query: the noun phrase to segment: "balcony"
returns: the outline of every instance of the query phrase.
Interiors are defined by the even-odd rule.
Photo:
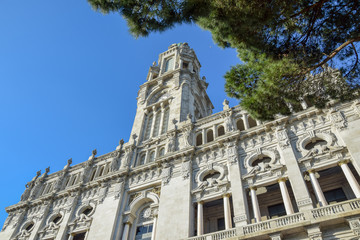
[[[353,199],[350,200],[322,207],[281,217],[239,227],[226,230],[189,238],[186,240],[210,240],[233,239],[246,239],[246,238],[259,236],[281,231],[285,229],[300,227],[322,222],[355,215],[360,214],[360,199]]]

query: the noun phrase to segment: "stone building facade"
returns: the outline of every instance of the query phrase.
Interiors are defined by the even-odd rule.
[[[201,66],[194,51],[186,44],[172,44],[150,68],[146,82],[140,86],[137,101],[137,110],[129,142],[120,141],[119,146],[113,151],[99,157],[95,149],[87,161],[73,166],[70,158],[63,170],[50,174],[47,168],[43,174],[39,171],[33,179],[29,181],[19,203],[6,208],[8,216],[0,234],[0,240],[100,240],[138,240],[143,239],[170,240],[183,239],[204,240],[235,239],[314,239],[360,239],[360,189],[359,185],[360,161],[360,100],[344,103],[330,102],[328,108],[320,110],[302,103],[304,109],[289,116],[278,116],[276,120],[262,123],[254,119],[238,106],[231,108],[225,100],[223,111],[213,114],[213,106],[206,92],[208,84],[199,74]]]

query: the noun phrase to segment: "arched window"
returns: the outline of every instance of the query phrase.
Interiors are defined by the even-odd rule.
[[[161,117],[161,113],[159,110],[156,114],[154,128],[153,132],[153,136],[155,137],[159,135],[159,130]]]
[[[160,157],[165,155],[165,148],[161,148],[159,151],[159,155]]]
[[[252,167],[254,167],[260,163],[269,163],[271,160],[271,158],[267,156],[262,156],[256,159],[251,163]]]
[[[144,153],[142,156],[141,154],[139,165],[141,165],[145,164],[145,160],[146,156]]]
[[[93,181],[95,177],[96,169],[93,169],[91,176],[90,181]]]
[[[223,126],[221,125],[220,125],[217,130],[218,132],[218,136],[221,136],[225,134],[225,130]]]
[[[174,58],[172,57],[165,60],[165,65],[164,72],[166,72],[173,69],[174,67]]]
[[[155,159],[155,151],[153,151],[150,153],[149,162],[153,162]]]
[[[245,128],[244,123],[242,119],[238,119],[236,125],[237,125],[237,129],[241,131],[245,130]]]
[[[151,210],[149,206],[147,206],[141,210],[138,215],[136,223],[135,236],[134,240],[150,240],[152,235],[153,227],[153,220],[154,222],[153,216]]]
[[[320,147],[328,145],[326,144],[328,143],[324,140],[319,138],[313,138],[312,141],[307,144],[306,144],[305,148],[306,150],[310,150],[316,147],[316,146],[320,146]]]
[[[82,214],[86,215],[87,216],[88,216],[93,213],[94,208],[92,206],[88,206],[82,210],[81,213]]]
[[[251,128],[257,126],[257,124],[255,120],[250,116],[248,116],[248,121],[250,129]]]
[[[167,108],[164,113],[163,123],[162,125],[161,134],[165,133],[166,131],[167,133],[169,118],[169,108]]]
[[[210,142],[214,140],[213,130],[212,132],[212,130],[208,130],[207,133],[207,142]]]
[[[99,173],[98,177],[99,176],[100,178],[103,174],[104,170],[104,166],[101,166]]]
[[[201,133],[197,135],[196,138],[196,146],[202,145],[203,144],[202,139],[202,134]]]
[[[146,126],[144,134],[144,140],[150,139],[149,138],[150,136],[152,123],[153,119],[153,115],[151,115],[153,114],[149,115],[146,122]]]

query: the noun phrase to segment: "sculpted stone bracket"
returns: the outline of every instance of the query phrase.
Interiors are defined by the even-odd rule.
[[[331,109],[330,110],[328,116],[334,127],[340,131],[341,131],[347,128],[347,121],[344,116],[343,113],[334,108],[333,108]]]

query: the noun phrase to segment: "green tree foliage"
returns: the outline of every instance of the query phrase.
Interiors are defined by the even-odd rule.
[[[254,0],[250,1],[238,0],[88,0],[95,9],[104,12],[119,12],[126,19],[132,34],[136,37],[145,36],[154,31],[163,31],[173,27],[177,24],[193,22],[210,31],[215,42],[222,47],[232,47],[237,49],[239,57],[243,63],[232,67],[225,75],[226,82],[225,88],[228,95],[239,99],[241,105],[255,117],[262,120],[271,119],[277,114],[290,114],[290,104],[295,111],[301,108],[299,102],[304,96],[318,107],[324,107],[329,98],[347,100],[358,96],[360,66],[358,57],[360,36],[360,2],[356,0],[333,1],[329,0]],[[338,71],[331,70],[328,66],[337,67]]]

